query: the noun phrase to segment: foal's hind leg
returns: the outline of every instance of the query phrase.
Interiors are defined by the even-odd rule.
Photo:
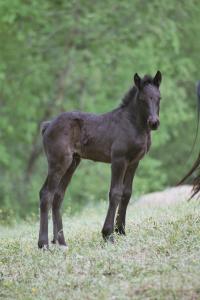
[[[64,175],[61,180],[56,192],[54,196],[52,207],[53,228],[53,239],[52,243],[56,243],[57,240],[60,245],[66,245],[66,244],[63,231],[62,217],[60,212],[60,208],[62,204],[65,192],[66,189],[71,179],[73,174],[78,166],[80,162],[80,157],[78,156],[74,156],[71,164],[69,168]]]
[[[131,197],[132,191],[132,187],[133,179],[135,174],[136,168],[137,170],[138,163],[137,163],[129,167],[128,168],[125,175],[124,182],[123,192],[121,200],[119,204],[116,220],[116,223],[115,230],[117,233],[125,235],[125,223],[126,213],[127,207]]]
[[[54,195],[62,177],[66,169],[68,168],[72,161],[72,157],[70,156],[65,156],[61,163],[57,164],[50,164],[47,178],[40,192],[40,227],[38,245],[39,248],[46,247],[44,246],[48,247],[48,212],[49,208],[52,204]]]

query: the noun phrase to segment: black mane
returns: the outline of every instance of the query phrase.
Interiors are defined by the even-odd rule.
[[[122,100],[120,107],[124,107],[128,105],[133,99],[137,93],[138,92],[138,88],[135,86],[134,86],[129,89],[129,90],[125,95]],[[142,88],[147,85],[152,84],[150,85],[154,85],[153,78],[149,75],[145,75],[141,82],[141,88]]]
[[[137,94],[138,90],[134,85],[125,95],[122,100],[121,105],[120,103],[120,107],[124,107],[128,105],[132,100],[135,96]]]

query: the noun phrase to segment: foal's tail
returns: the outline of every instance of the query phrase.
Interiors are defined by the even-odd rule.
[[[49,121],[45,121],[41,123],[40,130],[42,135],[44,135],[45,132],[51,122]]]
[[[197,170],[198,170],[198,173],[193,180],[193,193],[191,197],[191,198],[196,195],[196,194],[200,192],[200,151],[198,155],[198,156],[195,162],[190,170],[178,184],[178,185],[182,183],[187,179]],[[198,124],[199,126],[200,110],[200,81],[199,81],[197,86],[197,90],[198,108]],[[197,129],[198,130],[198,126]],[[198,131],[196,132],[198,133]]]

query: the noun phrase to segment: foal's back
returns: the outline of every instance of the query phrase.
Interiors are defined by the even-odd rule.
[[[43,135],[44,147],[48,158],[52,152],[57,153],[57,149],[61,150],[62,148],[65,153],[69,152],[73,154],[78,154],[80,157],[97,161],[110,163],[111,159],[112,144],[120,137],[120,131],[123,131],[122,121],[123,117],[120,111],[117,109],[111,112],[99,115],[82,112],[66,112],[61,114],[49,123]],[[126,117],[124,122],[127,122]]]

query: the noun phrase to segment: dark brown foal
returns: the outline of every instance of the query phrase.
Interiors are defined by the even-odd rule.
[[[131,196],[133,179],[139,162],[149,150],[151,143],[151,130],[156,130],[159,125],[159,115],[160,93],[159,88],[161,81],[161,74],[159,70],[153,78],[147,75],[142,79],[135,73],[134,80],[135,85],[128,91],[119,107],[111,112],[100,115],[96,115],[82,112],[69,112],[63,113],[53,120],[49,122],[44,123],[42,129],[44,148],[48,163],[48,175],[40,192],[40,231],[38,244],[39,248],[48,247],[48,210],[52,206],[53,226],[53,242],[65,246],[66,244],[63,232],[62,218],[60,213],[60,209],[64,196],[67,187],[73,174],[80,162],[81,158],[107,163],[111,163],[111,182],[109,196],[109,206],[102,233],[105,240],[109,240],[113,242],[114,223],[117,209],[118,209],[116,220],[115,230],[120,234],[125,234],[125,224],[126,210]]]

